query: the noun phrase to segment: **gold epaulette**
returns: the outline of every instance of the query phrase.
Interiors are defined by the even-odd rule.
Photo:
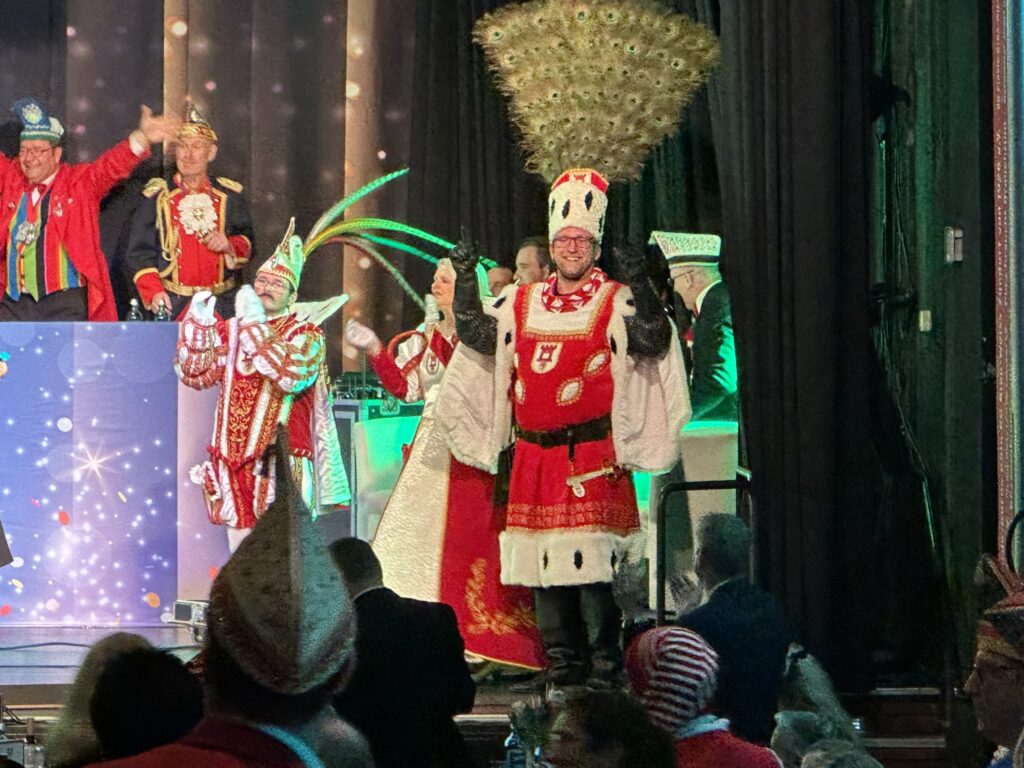
[[[221,186],[236,193],[242,192],[243,186],[236,181],[225,177],[217,177],[216,180]]]
[[[148,198],[151,198],[162,192],[166,192],[168,188],[167,180],[157,177],[155,178],[151,178],[146,184],[143,190],[143,195]]]

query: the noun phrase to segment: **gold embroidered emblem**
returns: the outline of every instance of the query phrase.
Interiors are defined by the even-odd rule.
[[[504,635],[521,632],[536,627],[532,608],[516,602],[509,611],[493,611],[488,609],[484,595],[484,588],[487,561],[481,557],[472,563],[470,577],[467,581],[465,596],[471,620],[467,627],[467,631],[472,634],[490,633],[496,635]]]

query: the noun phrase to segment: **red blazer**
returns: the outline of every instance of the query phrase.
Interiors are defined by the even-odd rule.
[[[46,241],[48,250],[63,244],[73,265],[79,274],[81,283],[87,290],[89,319],[95,321],[117,321],[117,316],[107,261],[100,247],[99,210],[101,201],[118,182],[128,177],[132,171],[149,153],[137,158],[126,139],[104,153],[94,162],[73,165],[61,164],[51,187],[49,199],[49,214],[46,226]],[[22,194],[29,186],[17,158],[9,158],[0,153],[0,268],[0,295],[6,292],[8,269],[6,250],[11,217],[15,214]]]
[[[237,721],[207,716],[197,726],[194,731],[177,742],[131,757],[94,764],[88,768],[182,768],[188,766],[212,768],[307,768],[302,759],[288,747],[271,736]]]
[[[744,741],[727,731],[712,731],[675,741],[676,764],[677,768],[754,768],[782,768],[782,763],[772,750]]]

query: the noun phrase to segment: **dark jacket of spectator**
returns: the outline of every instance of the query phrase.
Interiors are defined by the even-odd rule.
[[[334,700],[338,712],[361,731],[370,745],[377,768],[395,768],[415,765],[458,766],[469,765],[466,747],[452,717],[472,710],[476,688],[464,659],[464,645],[457,626],[454,611],[447,605],[402,598],[383,586],[359,594],[354,601],[357,617],[356,669],[345,689]]]
[[[719,675],[715,711],[730,719],[730,730],[739,737],[755,743],[767,744],[772,734],[774,713],[777,705],[790,635],[785,617],[775,599],[740,576],[715,586],[704,604],[678,617],[676,624],[698,632],[715,650],[719,658]]]

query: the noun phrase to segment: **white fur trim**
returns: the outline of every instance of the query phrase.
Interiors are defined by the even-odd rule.
[[[612,414],[612,431],[617,463],[630,470],[657,473],[669,471],[679,459],[681,432],[691,415],[688,384],[680,346],[674,327],[669,352],[660,360],[642,358],[638,360],[629,355],[624,318],[635,313],[629,302],[633,296],[627,288],[616,293],[614,310],[609,326],[609,335],[614,349],[611,364],[614,387]]]
[[[611,582],[614,574],[614,564],[620,563],[626,553],[642,546],[638,541],[640,534],[623,537],[606,532],[583,530],[567,530],[534,532],[518,528],[500,533],[501,567],[502,584],[534,587],[567,586]]]

